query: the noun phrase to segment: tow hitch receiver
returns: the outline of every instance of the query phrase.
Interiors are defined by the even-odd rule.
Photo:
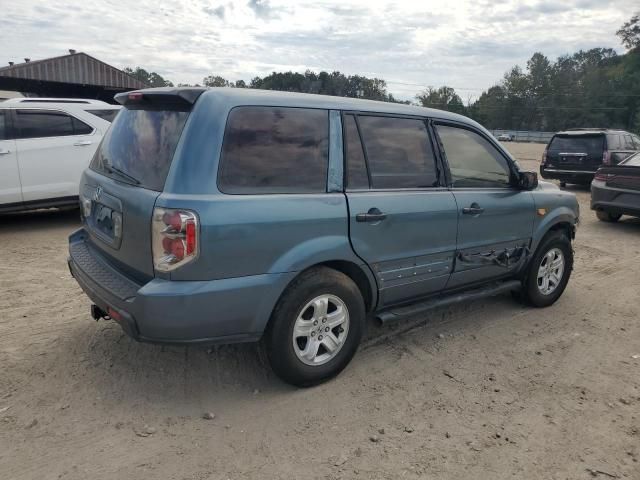
[[[107,320],[111,320],[111,317],[99,307],[97,305],[93,304],[92,306],[91,304],[91,317],[97,321],[101,319]]]

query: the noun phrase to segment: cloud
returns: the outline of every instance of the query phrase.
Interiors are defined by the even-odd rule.
[[[249,8],[253,11],[258,18],[267,19],[272,17],[276,14],[276,10],[270,4],[269,0],[249,0],[247,4]]]
[[[560,3],[543,0],[510,0],[499,2],[488,0],[432,0],[428,2],[365,0],[316,0],[309,2],[278,0],[192,0],[185,2],[162,0],[133,0],[114,6],[116,2],[101,0],[63,0],[44,4],[38,0],[5,1],[2,9],[3,39],[0,43],[0,64],[28,57],[34,60],[65,54],[69,48],[83,51],[117,67],[138,66],[159,73],[175,83],[199,83],[207,75],[220,75],[231,80],[246,80],[278,70],[339,70],[347,74],[359,74],[387,79],[390,92],[397,96],[408,99],[427,85],[456,87],[460,96],[476,95],[502,78],[504,72],[516,64],[524,65],[534,52],[540,51],[552,60],[563,54],[598,46],[622,49],[615,33],[637,7],[637,0],[570,0]]]

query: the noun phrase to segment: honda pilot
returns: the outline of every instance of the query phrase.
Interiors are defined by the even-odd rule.
[[[123,107],[82,177],[80,191],[83,226],[69,237],[69,269],[92,302],[92,317],[115,320],[127,334],[139,341],[188,345],[261,341],[276,375],[300,387],[315,384],[338,374],[354,356],[369,316],[386,323],[421,314],[434,308],[511,291],[536,308],[550,306],[563,294],[573,267],[572,241],[578,221],[578,205],[574,195],[537,180],[536,173],[522,171],[506,150],[480,125],[458,114],[412,106],[335,97],[243,89],[159,88],[119,94],[115,97]]]

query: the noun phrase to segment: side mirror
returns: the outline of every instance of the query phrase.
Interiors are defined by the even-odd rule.
[[[537,188],[538,184],[538,176],[536,172],[524,171],[520,172],[518,182],[518,187],[523,190],[533,190]]]

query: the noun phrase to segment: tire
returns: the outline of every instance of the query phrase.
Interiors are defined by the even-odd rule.
[[[566,188],[567,183],[563,181],[561,181],[559,185],[561,189],[562,188]]]
[[[601,210],[596,210],[596,214],[597,218],[601,221],[608,222],[616,222],[620,219],[622,215],[620,214],[613,214],[607,211]]]
[[[335,376],[346,367],[356,352],[364,332],[366,316],[365,304],[360,291],[356,284],[347,276],[340,272],[326,267],[318,267],[305,272],[293,281],[276,305],[263,339],[263,343],[272,369],[282,380],[295,386],[306,387],[318,384]]]
[[[523,281],[521,296],[526,303],[536,307],[546,307],[555,303],[565,290],[573,268],[573,250],[569,239],[563,232],[549,232],[543,239],[530,262]],[[561,260],[562,266],[561,270],[552,266],[561,264],[557,259]],[[547,274],[542,271],[544,266],[548,266]]]

